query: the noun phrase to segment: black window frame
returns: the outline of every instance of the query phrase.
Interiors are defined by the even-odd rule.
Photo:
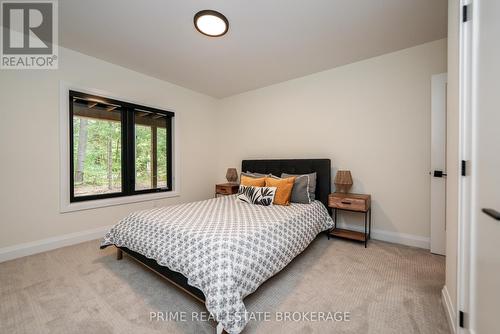
[[[171,111],[163,110],[101,96],[70,90],[69,93],[69,144],[70,152],[69,156],[70,160],[70,203],[112,198],[121,197],[126,197],[144,194],[166,192],[170,192],[174,189],[172,172],[174,167],[172,154],[173,146],[173,142],[172,123],[175,113]],[[121,172],[122,188],[121,192],[81,196],[75,196],[74,191],[74,139],[73,116],[74,118],[73,105],[74,99],[84,100],[112,106],[117,106],[121,108],[121,132],[122,136],[121,155]],[[137,111],[143,111],[165,115],[166,121],[166,155],[167,188],[159,188],[136,190],[135,185],[135,119]]]

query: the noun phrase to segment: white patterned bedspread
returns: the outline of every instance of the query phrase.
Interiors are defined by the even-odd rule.
[[[303,251],[320,232],[333,227],[333,222],[322,202],[315,201],[311,204],[292,204],[288,206],[264,206],[248,204],[238,200],[234,195],[213,199],[158,208],[132,213],[113,227],[105,236],[100,246],[116,245],[126,247],[149,258],[156,260],[160,265],[181,273],[188,278],[188,283],[202,291],[206,298],[206,308],[223,326],[226,331],[231,334],[241,332],[248,321],[245,317],[246,311],[243,299],[257,289],[261,284],[284,268],[293,258]]]

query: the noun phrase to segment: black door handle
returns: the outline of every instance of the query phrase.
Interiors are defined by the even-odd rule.
[[[496,211],[497,210],[487,208],[483,208],[482,211],[483,212],[494,219],[500,221],[500,212]]]
[[[435,177],[441,178],[442,177],[446,177],[447,175],[447,174],[440,170],[434,170],[433,175]]]

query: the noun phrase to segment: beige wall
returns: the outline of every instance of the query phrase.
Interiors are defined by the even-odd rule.
[[[446,72],[446,53],[447,43],[445,39],[407,49],[234,96],[222,100],[218,119],[219,129],[218,180],[224,180],[224,172],[227,167],[241,167],[241,160],[245,158],[331,158],[335,169],[340,168],[351,169],[354,179],[354,192],[367,192],[373,195],[374,217],[374,228],[392,235],[408,235],[427,242],[430,234],[430,206],[429,199],[431,75]],[[358,215],[349,220],[360,220]]]
[[[217,100],[191,91],[73,51],[60,49],[60,69],[56,71],[37,70],[19,71],[0,71],[0,143],[1,147],[0,196],[0,248],[113,224],[132,210],[148,208],[155,206],[202,199],[212,196],[215,166],[213,150],[216,144],[213,134],[215,127],[214,116]],[[61,214],[59,212],[59,83],[61,79],[77,85],[101,90],[141,103],[173,109],[179,117],[180,142],[177,147],[180,151],[181,197]]]
[[[0,78],[0,138],[2,158],[0,197],[1,219],[0,248],[105,226],[115,223],[130,211],[212,197],[214,182],[224,180],[225,169],[230,166],[240,167],[243,158],[298,158],[327,157],[332,159],[334,168],[349,168],[353,173],[355,184],[353,191],[372,193],[374,201],[374,228],[397,241],[402,237],[425,246],[429,237],[430,85],[431,74],[446,72],[446,40],[440,40],[220,100],[209,97],[70,50],[61,49],[60,69],[56,71],[2,71]],[[132,101],[174,109],[179,118],[181,197],[59,214],[59,84],[61,80],[80,86],[106,91]],[[349,221],[361,222],[358,216],[351,216]]]
[[[446,286],[452,305],[454,311],[457,311],[457,254],[458,232],[458,208],[459,150],[459,23],[459,0],[449,0],[448,17],[448,80],[447,103],[447,171],[448,175],[447,182],[446,222],[446,244]]]

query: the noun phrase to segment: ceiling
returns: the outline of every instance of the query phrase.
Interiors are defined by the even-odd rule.
[[[184,87],[219,98],[225,97],[346,64],[446,37],[447,31],[447,0],[205,0],[60,0],[59,4],[60,18],[60,41],[63,46]],[[211,38],[198,33],[193,25],[193,14],[204,9],[213,9],[221,12],[228,18],[230,25],[228,33],[221,38]]]

